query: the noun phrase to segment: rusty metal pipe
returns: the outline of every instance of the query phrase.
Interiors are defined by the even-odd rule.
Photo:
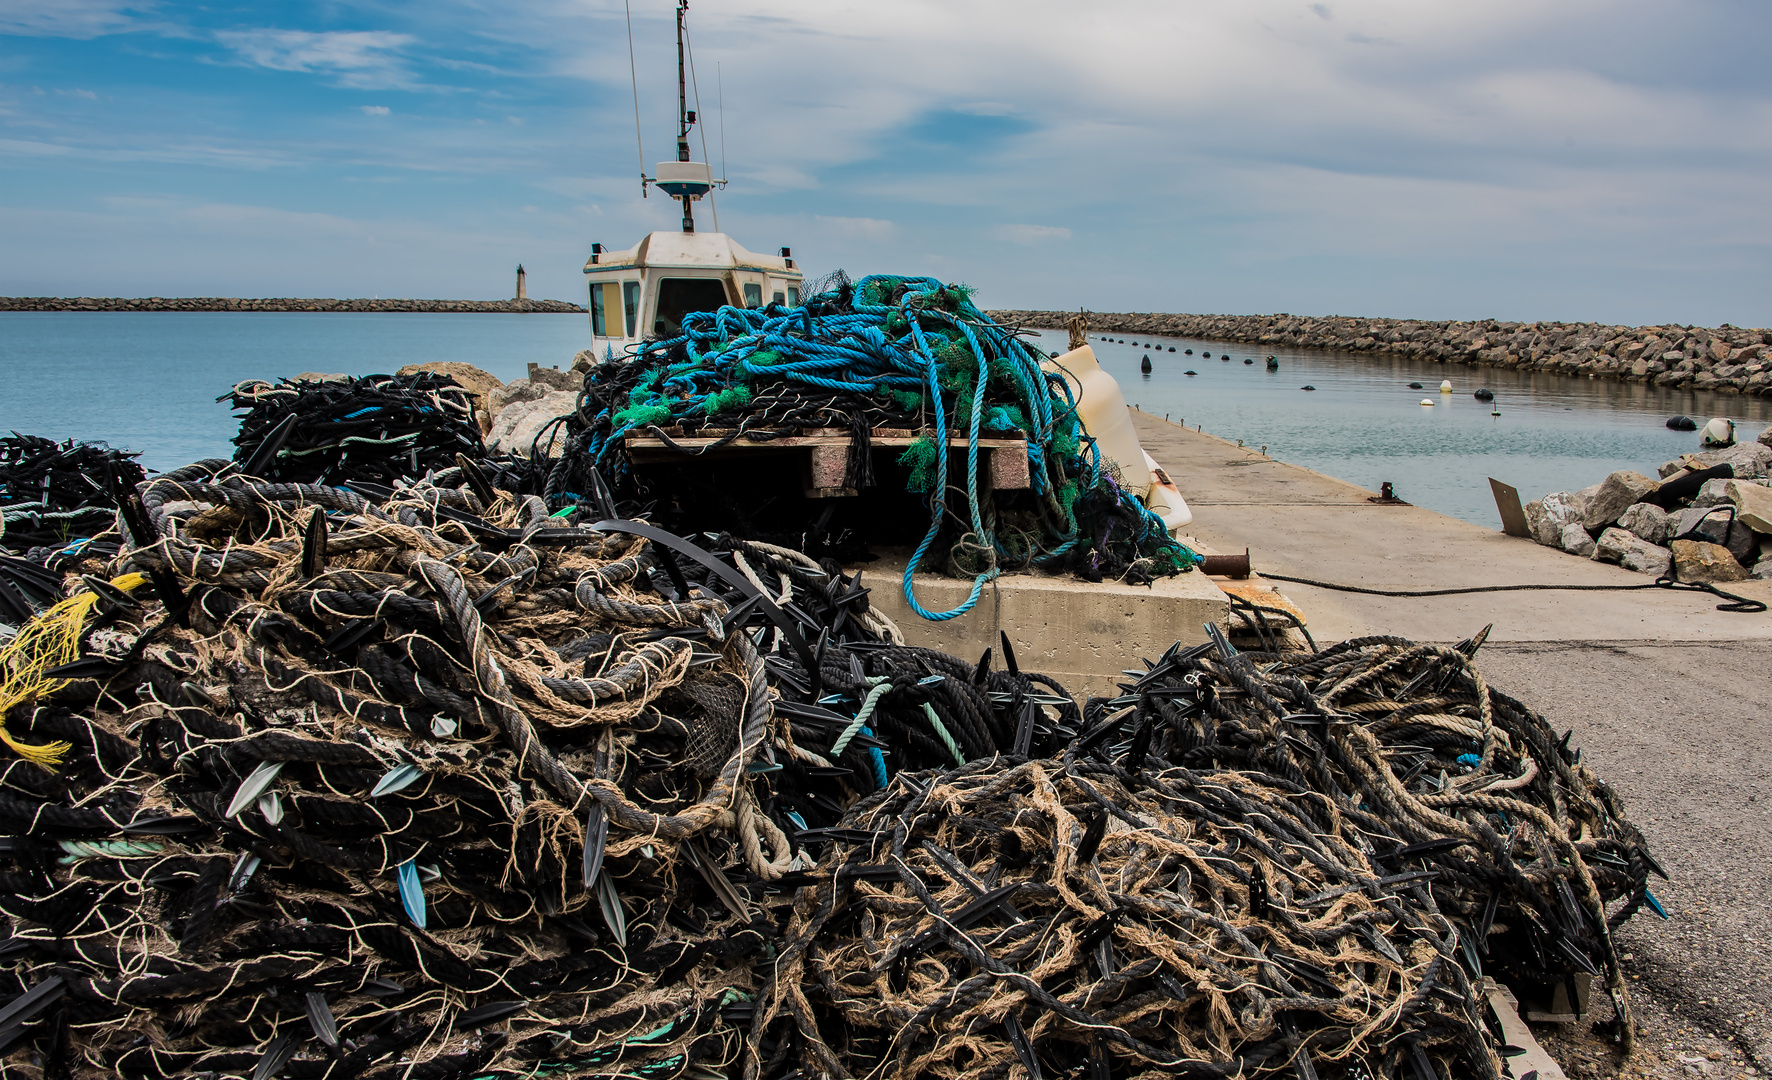
[[[1249,551],[1247,548],[1243,554],[1213,555],[1204,555],[1200,568],[1205,574],[1223,576],[1239,579],[1247,579],[1251,573],[1251,563]]]

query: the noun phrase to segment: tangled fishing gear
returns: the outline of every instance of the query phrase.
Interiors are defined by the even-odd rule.
[[[357,480],[384,484],[452,467],[457,453],[477,459],[485,456],[473,394],[445,375],[423,372],[406,375],[380,375],[301,382],[248,380],[216,399],[230,401],[232,409],[244,411],[235,440],[235,460],[246,475],[282,482],[343,485]]]
[[[1500,1045],[1483,1018],[1479,981],[1486,972],[1534,989],[1589,973],[1610,991],[1627,1049],[1633,1030],[1611,931],[1651,897],[1645,880],[1660,869],[1614,797],[1534,712],[1486,686],[1463,649],[1378,638],[1343,643],[1308,658],[1238,653],[1221,640],[1152,661],[1118,698],[1090,700],[1085,727],[1055,758],[996,757],[941,771],[903,774],[856,804],[834,829],[818,868],[804,874],[773,981],[763,991],[750,1041],[764,1067],[900,1076],[1095,1076],[1500,1077]]]
[[[622,497],[631,497],[636,481],[623,439],[643,433],[665,440],[696,433],[718,435],[714,448],[736,441],[765,442],[818,429],[843,429],[852,439],[845,486],[858,490],[874,485],[870,439],[877,433],[916,434],[899,461],[909,467],[908,488],[925,498],[931,520],[906,570],[903,590],[921,617],[943,621],[971,609],[985,584],[1003,570],[1032,565],[1141,581],[1194,568],[1199,557],[1169,536],[1161,521],[1124,487],[1080,423],[1069,386],[1014,334],[973,306],[967,288],[924,278],[871,276],[854,283],[839,275],[832,286],[796,308],[724,308],[685,315],[680,336],[636,345],[632,358],[604,363],[589,371],[577,411],[565,420],[565,450],[549,477],[546,494],[557,501],[588,490],[590,470],[600,470]],[[987,435],[1024,437],[1032,489],[1023,495],[981,488],[979,439]],[[967,600],[949,612],[930,612],[915,599],[911,575],[916,569],[952,570],[975,579]],[[964,438],[966,467],[956,476],[949,465],[949,436]]]
[[[1644,903],[1656,864],[1614,797],[1534,712],[1484,684],[1471,660],[1480,640],[1449,649],[1370,637],[1307,654],[1240,653],[1221,639],[1150,660],[1115,697],[1079,704],[1057,681],[1021,670],[1007,640],[974,663],[907,645],[853,576],[794,550],[728,536],[689,538],[496,489],[471,460],[387,490],[262,482],[214,460],[154,478],[123,504],[114,574],[69,578],[70,597],[28,625],[2,655],[7,756],[0,770],[1,1056],[21,1076],[441,1077],[516,1074],[1001,1076],[1027,1074],[1355,1077],[1499,1076],[1499,1051],[1474,986],[1485,972],[1533,986],[1594,973],[1631,1031],[1610,930]]]
[[[1,906],[14,930],[0,946],[0,1052],[21,1075],[441,1077],[503,1071],[614,1071],[658,1079],[734,1062],[755,961],[775,936],[746,886],[787,871],[788,841],[757,805],[754,764],[793,745],[772,715],[761,657],[711,589],[667,599],[643,585],[656,560],[648,540],[571,526],[534,499],[493,493],[470,465],[376,501],[344,488],[219,479],[229,463],[211,460],[155,478],[124,509],[134,576],[94,585],[30,628],[6,657],[9,738],[47,748],[6,762],[0,778]]]
[[[116,546],[92,538],[111,529],[116,513],[115,489],[132,490],[146,475],[133,453],[115,449],[102,442],[57,441],[15,432],[0,440],[0,625],[17,626],[61,599],[61,569],[79,564],[84,557],[107,558],[115,554]]]

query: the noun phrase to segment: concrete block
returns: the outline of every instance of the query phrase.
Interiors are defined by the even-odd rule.
[[[809,446],[810,472],[808,487],[818,489],[830,489],[843,487],[847,469],[848,445],[826,444]]]
[[[1000,651],[999,631],[1007,630],[1021,668],[1053,675],[1074,695],[1113,694],[1121,672],[1142,657],[1156,657],[1178,640],[1189,646],[1207,640],[1203,624],[1227,621],[1230,601],[1211,578],[1197,571],[1157,580],[1150,588],[1107,582],[1093,584],[1067,576],[1017,572],[987,583],[976,606],[967,614],[948,621],[930,622],[911,612],[901,588],[907,554],[895,553],[859,569],[862,585],[872,590],[867,599],[900,627],[908,642],[975,661],[987,647]],[[912,578],[918,601],[928,611],[947,611],[962,604],[973,582],[920,572]]]
[[[1001,490],[1021,490],[1031,487],[1031,479],[1027,454],[1023,449],[993,449],[988,452],[988,475],[991,488]]]

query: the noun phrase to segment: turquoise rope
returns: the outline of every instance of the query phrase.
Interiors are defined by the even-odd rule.
[[[964,765],[966,760],[954,739],[940,719],[931,703],[925,702],[922,707],[935,732],[948,749],[954,758],[956,765]]]

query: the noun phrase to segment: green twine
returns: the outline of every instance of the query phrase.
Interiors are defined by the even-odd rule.
[[[899,464],[910,466],[911,470],[907,485],[908,490],[925,494],[933,488],[936,480],[937,451],[933,438],[920,434],[914,438],[897,460]]]
[[[727,389],[710,394],[702,406],[703,411],[710,417],[730,408],[740,408],[752,402],[752,393],[748,386],[737,385]]]

